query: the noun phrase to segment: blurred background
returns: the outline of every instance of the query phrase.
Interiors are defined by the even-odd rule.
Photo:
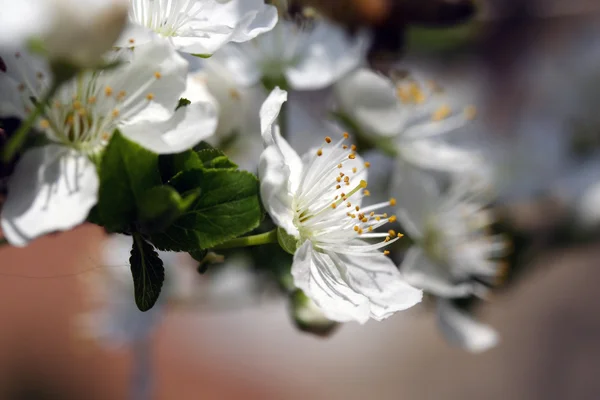
[[[102,247],[106,237],[100,228],[89,225],[38,240],[25,249],[0,247],[0,399],[127,399],[138,377],[150,379],[155,399],[509,399],[600,399],[600,304],[597,300],[597,284],[600,280],[600,65],[600,4],[593,0],[498,0],[481,2],[481,12],[471,22],[453,27],[414,26],[406,20],[378,29],[370,63],[384,71],[391,58],[429,72],[451,86],[466,87],[474,96],[481,116],[466,137],[479,139],[501,170],[498,181],[501,196],[495,208],[514,237],[515,255],[508,285],[493,294],[492,300],[477,308],[477,315],[499,331],[502,343],[484,354],[471,354],[448,344],[439,332],[428,302],[380,323],[346,324],[326,339],[299,332],[289,318],[287,300],[267,294],[249,301],[245,298],[223,307],[211,307],[199,299],[194,307],[165,304],[145,345],[149,351],[145,370],[138,370],[136,345],[104,346],[81,327],[80,316],[93,306],[88,281],[104,267]],[[181,261],[184,276],[199,280],[187,290],[197,290],[202,280],[192,262]]]

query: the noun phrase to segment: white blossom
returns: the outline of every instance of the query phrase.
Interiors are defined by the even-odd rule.
[[[327,136],[323,146],[300,157],[281,136],[275,123],[281,106],[288,96],[286,92],[276,88],[261,107],[261,128],[266,148],[261,156],[259,167],[260,187],[263,204],[276,224],[285,231],[295,250],[292,272],[295,285],[314,301],[327,318],[340,322],[353,320],[364,324],[369,318],[381,320],[400,310],[404,310],[420,302],[423,293],[404,282],[396,266],[380,249],[397,240],[401,236],[392,231],[380,233],[375,230],[396,218],[376,210],[395,204],[395,199],[361,209],[361,198],[366,195],[366,165],[362,163],[353,146],[345,145],[347,135],[335,141]],[[373,244],[368,243],[370,239],[381,240]]]
[[[213,104],[199,101],[174,111],[186,88],[187,64],[166,42],[153,42],[127,52],[130,59],[113,71],[83,72],[62,86],[50,100],[36,124],[38,130],[52,144],[27,151],[16,167],[13,178],[9,182],[9,194],[2,211],[2,227],[10,243],[21,247],[37,236],[57,230],[68,229],[84,221],[90,209],[97,201],[98,180],[95,165],[88,157],[98,155],[109,141],[115,129],[119,129],[128,138],[157,153],[173,153],[186,150],[213,133],[217,122],[216,111]],[[2,56],[6,66],[6,73],[0,73],[0,88],[3,94],[0,104],[0,116],[26,118],[49,88],[51,77],[44,62],[22,51]]]
[[[231,71],[241,85],[252,86],[264,78],[279,81],[284,78],[290,89],[301,90],[313,90],[327,87],[360,65],[363,61],[369,41],[368,37],[363,31],[352,37],[340,28],[323,20],[317,20],[312,26],[304,27],[299,26],[290,21],[280,21],[271,32],[260,36],[249,43],[226,45],[215,57]]]
[[[446,135],[463,126],[475,116],[475,107],[453,105],[454,100],[439,87],[435,82],[411,77],[393,81],[368,69],[363,68],[355,71],[338,82],[334,88],[338,111],[354,122],[370,140],[391,140],[401,158],[417,167],[448,171],[459,171],[472,170],[480,164],[481,155],[474,151],[463,149],[444,140]]]
[[[151,39],[151,33],[155,33],[167,39],[177,49],[183,52],[204,56],[208,56],[212,54],[225,44],[229,42],[244,42],[250,40],[263,33],[271,30],[278,20],[277,11],[274,6],[264,4],[264,0],[232,0],[227,2],[211,0],[131,0],[130,19],[132,23],[120,39],[119,45],[128,47],[142,44]]]
[[[101,61],[102,55],[112,47],[126,25],[128,5],[128,0],[26,0],[22,1],[0,0],[0,49],[17,50],[32,41],[37,41],[50,59],[64,61],[80,66],[92,66]]]
[[[440,190],[431,175],[407,166],[403,165],[393,189],[398,199],[397,215],[402,225],[416,244],[409,250],[401,267],[403,273],[407,281],[416,286],[441,297],[463,297],[473,294],[483,294],[486,287],[478,282],[494,283],[503,272],[504,264],[498,261],[508,251],[508,246],[503,236],[490,234],[488,229],[493,221],[491,213],[485,209],[484,193],[475,193],[473,182],[465,177],[455,177],[450,189],[445,192]]]
[[[455,175],[449,191],[441,191],[432,176],[404,164],[394,187],[399,200],[398,219],[416,244],[408,250],[400,269],[408,283],[438,297],[438,321],[443,333],[453,342],[475,352],[482,351],[494,346],[499,341],[494,329],[478,322],[465,311],[460,310],[447,300],[474,296],[485,297],[489,287],[497,284],[505,272],[506,266],[501,260],[510,249],[503,236],[490,234],[488,229],[493,221],[491,214],[485,210],[487,196],[482,190],[481,182],[466,175]]]

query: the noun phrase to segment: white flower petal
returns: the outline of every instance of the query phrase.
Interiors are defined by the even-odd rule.
[[[148,149],[160,154],[178,153],[190,149],[201,141],[206,139],[214,134],[218,120],[217,109],[213,103],[205,102],[196,102],[177,110],[169,120],[161,122],[142,122],[137,124],[124,126],[120,129],[124,135]]]
[[[287,92],[276,86],[269,95],[261,107],[260,112],[261,132],[265,145],[270,145],[274,142],[274,138],[272,137],[273,127],[277,120],[283,103],[287,101]]]
[[[97,200],[99,182],[95,166],[88,158],[62,146],[48,145],[29,150],[22,156],[9,182],[9,194],[2,211],[2,228],[6,238],[12,245],[23,246],[38,236],[52,232],[70,229],[84,222],[91,208],[96,204]]]
[[[368,299],[350,288],[344,280],[340,272],[330,257],[313,249],[311,242],[307,240],[295,253],[292,268],[292,274],[294,278],[294,285],[303,290],[306,295],[314,301],[328,319],[340,322],[355,321],[362,323],[368,322],[370,310]]]
[[[278,225],[284,228],[288,234],[297,236],[298,232],[293,223],[294,212],[292,208],[293,196],[299,184],[303,168],[301,159],[284,138],[282,138],[275,123],[279,114],[282,104],[287,100],[287,92],[276,87],[264,102],[260,110],[261,130],[264,142],[266,147],[260,158],[258,175],[260,179],[260,186],[262,202],[270,215]]]
[[[323,21],[318,23],[305,39],[305,46],[299,55],[299,61],[291,66],[285,73],[291,87],[298,90],[314,90],[327,87],[358,66],[363,62],[366,51],[370,41],[366,33],[361,31],[353,38],[338,26]]]
[[[398,147],[401,157],[406,161],[420,168],[438,170],[446,172],[465,172],[476,171],[483,163],[480,154],[476,151],[465,149],[445,143],[438,139],[417,139],[415,140],[403,140],[399,143]]]
[[[339,108],[366,132],[386,137],[397,136],[407,124],[407,117],[397,96],[395,87],[390,80],[366,68],[362,68],[347,75],[334,85],[334,89]]]
[[[266,148],[261,155],[258,170],[258,174],[260,181],[260,190],[262,202],[266,210],[277,225],[285,229],[287,233],[294,236],[298,236],[298,231],[293,222],[294,214],[292,205],[293,201],[293,194],[290,190],[290,169],[282,155],[280,150],[273,145]]]
[[[403,278],[397,267],[390,258],[381,253],[376,255],[361,256],[337,254],[346,268],[345,272],[346,278],[353,290],[368,298],[370,309],[370,317],[378,321],[387,318],[396,312],[410,308],[422,300],[422,291],[411,286]]]
[[[103,77],[103,83],[113,89],[116,97],[118,92],[125,92],[125,102],[133,96],[137,96],[130,108],[136,107],[132,116],[125,121],[121,121],[121,125],[134,124],[142,122],[152,122],[165,121],[172,116],[178,103],[179,99],[186,88],[187,82],[188,62],[182,57],[164,40],[158,40],[136,47],[132,54],[132,58],[130,62]],[[121,110],[121,114],[127,114],[127,109]],[[146,96],[150,96],[151,100],[147,100]]]
[[[467,296],[473,292],[474,288],[471,283],[462,283],[458,284],[454,282],[448,268],[438,264],[430,259],[419,247],[413,246],[407,253],[400,267],[402,275],[408,283],[427,292],[443,297],[463,297]]]
[[[463,348],[476,353],[483,352],[496,346],[500,341],[498,333],[491,327],[477,321],[470,315],[466,312],[459,309],[454,306],[451,301],[439,299],[437,305],[437,310],[438,324],[441,330],[449,341]]]
[[[254,45],[254,42],[240,45],[229,44],[218,50],[210,59],[211,62],[215,62],[221,65],[230,73],[237,84],[243,86],[248,87],[253,85],[260,81],[262,73],[260,64],[246,53],[247,47]],[[262,40],[262,36],[261,38],[256,40]]]
[[[440,201],[441,194],[433,177],[421,171],[417,170],[409,164],[400,161],[397,166],[392,187],[392,194],[397,200],[398,207],[397,211],[397,215],[400,221],[410,236],[416,239],[422,237],[429,217]]]

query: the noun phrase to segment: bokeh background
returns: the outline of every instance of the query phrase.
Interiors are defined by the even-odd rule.
[[[288,316],[286,300],[271,296],[226,307],[167,307],[150,339],[149,369],[157,399],[600,399],[600,305],[597,287],[600,280],[600,241],[594,226],[588,227],[600,200],[583,200],[588,190],[600,181],[600,8],[596,1],[506,1],[491,2],[479,21],[487,27],[470,36],[410,31],[403,62],[431,72],[450,83],[471,88],[481,112],[474,136],[489,149],[497,164],[506,169],[499,181],[502,197],[497,207],[517,233],[528,237],[527,268],[514,275],[510,284],[477,310],[478,316],[498,329],[502,339],[499,346],[478,356],[449,346],[438,331],[428,303],[379,323],[347,324],[329,338],[319,338],[296,331]],[[83,334],[76,321],[91,305],[84,277],[103,268],[100,251],[105,236],[101,229],[89,225],[38,240],[25,249],[0,247],[0,399],[129,399],[135,350],[132,346],[106,348]]]

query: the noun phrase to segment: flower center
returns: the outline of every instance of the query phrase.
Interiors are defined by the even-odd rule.
[[[178,36],[182,29],[192,21],[197,18],[202,11],[202,3],[194,0],[133,0],[130,15],[132,20],[146,27],[151,29],[160,35],[169,37]]]
[[[383,247],[403,236],[391,230],[386,233],[374,232],[377,228],[396,220],[395,216],[375,211],[396,204],[395,199],[361,208],[361,198],[371,195],[367,189],[366,170],[370,165],[368,162],[362,163],[357,159],[356,146],[343,144],[350,136],[346,133],[335,145],[328,136],[324,146],[318,149],[303,172],[294,200],[293,208],[295,212],[294,223],[298,230],[302,241],[309,240],[319,249],[340,252],[358,252],[363,254]],[[353,245],[350,243],[357,239],[372,239],[374,238],[384,239],[380,243],[373,245]]]
[[[42,131],[52,140],[87,153],[92,153],[101,150],[119,124],[125,122],[146,107],[155,95],[147,90],[162,76],[158,71],[136,84],[135,89],[129,92],[125,86],[129,80],[123,79],[121,72],[84,71],[68,82],[63,84],[44,109],[37,126]],[[15,53],[16,68],[12,76],[17,82],[17,89],[26,115],[34,110],[39,100],[49,88],[49,77],[42,71],[31,71],[31,61],[23,58],[20,53]]]

